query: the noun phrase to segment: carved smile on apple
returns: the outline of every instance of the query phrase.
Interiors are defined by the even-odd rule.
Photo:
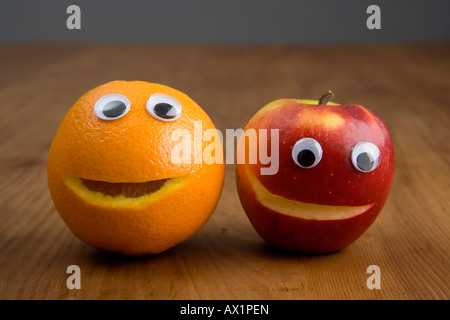
[[[290,99],[282,99],[274,101],[257,112],[245,129],[256,129],[279,130],[279,171],[272,175],[261,175],[260,170],[265,164],[259,163],[236,164],[236,176],[239,196],[244,209],[250,221],[260,236],[273,246],[296,251],[321,253],[337,251],[351,244],[367,230],[381,211],[388,196],[392,182],[394,169],[394,154],[392,141],[385,125],[377,115],[362,106],[356,105],[340,105],[329,101],[332,96],[332,92],[327,92],[319,101]],[[259,143],[257,147],[266,148],[265,154],[271,154],[270,144]],[[246,144],[241,141],[238,148],[247,148]]]
[[[335,220],[351,218],[364,213],[375,204],[371,204],[360,206],[339,206],[315,204],[292,200],[273,194],[264,187],[250,170],[246,167],[246,172],[249,178],[257,199],[262,205],[276,212],[287,215],[304,219],[321,220]]]

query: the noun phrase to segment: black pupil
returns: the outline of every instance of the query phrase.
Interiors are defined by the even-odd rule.
[[[315,156],[313,152],[311,150],[305,149],[298,153],[297,160],[300,165],[304,167],[309,167],[314,164],[315,160]]]
[[[370,170],[373,167],[374,161],[373,157],[368,153],[364,152],[357,157],[357,163],[359,168],[366,171]]]
[[[154,110],[155,114],[161,117],[161,118],[170,119],[175,118],[177,115],[177,111],[175,107],[168,103],[159,103],[155,105]]]
[[[113,118],[121,115],[125,112],[126,108],[126,106],[123,102],[119,101],[111,101],[106,104],[105,105],[103,109],[103,114],[107,117]]]

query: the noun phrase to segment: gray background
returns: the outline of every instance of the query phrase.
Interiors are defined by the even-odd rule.
[[[198,44],[327,44],[449,42],[450,38],[450,0],[396,0],[376,1],[354,0],[271,0],[156,0],[152,1],[134,0],[85,0],[81,1],[51,0],[0,0],[0,43],[107,43]],[[67,15],[66,8],[71,4],[79,5],[81,9],[81,30],[67,30],[66,25]],[[366,10],[371,3],[381,7],[381,30],[367,30],[366,25],[367,15]]]

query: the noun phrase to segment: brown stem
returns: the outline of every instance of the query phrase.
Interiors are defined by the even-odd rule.
[[[330,90],[328,90],[319,100],[319,105],[325,105],[334,97],[334,93]]]

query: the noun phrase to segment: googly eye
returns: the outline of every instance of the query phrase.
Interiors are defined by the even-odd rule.
[[[322,157],[322,150],[321,146],[315,139],[309,138],[304,138],[297,141],[294,146],[292,150],[292,156],[295,163],[299,166],[303,168],[311,168],[317,165],[320,161]]]
[[[173,97],[162,93],[159,93],[151,95],[147,102],[146,108],[150,114],[154,117],[159,120],[166,121],[173,121],[177,119],[181,116],[182,107],[179,101]]]
[[[369,172],[375,170],[379,163],[380,153],[379,149],[375,144],[368,142],[359,142],[352,150],[351,158],[353,166],[359,171],[364,172]]]
[[[130,109],[131,103],[124,95],[112,93],[113,94],[108,94],[101,97],[97,100],[94,106],[94,111],[97,117],[104,120],[114,120],[123,117]]]

